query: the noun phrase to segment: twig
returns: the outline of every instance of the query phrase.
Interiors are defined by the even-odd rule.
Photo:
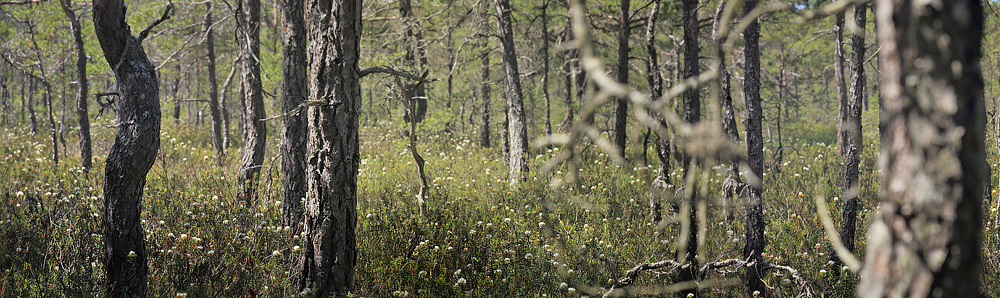
[[[5,5],[19,5],[30,4],[46,2],[48,0],[23,0],[21,1],[6,1],[0,2],[0,6]]]
[[[167,20],[171,18],[169,14],[173,7],[173,3],[169,1],[161,17],[150,24],[143,30],[142,30],[137,38],[138,42],[140,43],[147,37],[149,33],[154,27]]]
[[[368,75],[376,73],[383,73],[397,76],[421,82],[428,82],[439,81],[436,79],[428,79],[411,74],[398,70],[386,67],[381,67],[377,66],[375,67],[371,67],[360,71],[360,79]]]

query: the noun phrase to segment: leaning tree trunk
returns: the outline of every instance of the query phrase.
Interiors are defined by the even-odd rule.
[[[307,77],[306,72],[307,55],[306,30],[304,16],[304,4],[302,0],[284,0],[283,5],[283,64],[282,109],[285,114],[282,132],[282,139],[280,149],[282,173],[283,201],[283,225],[292,227],[296,232],[300,230],[299,224],[302,220],[302,205],[301,201],[306,195],[305,169],[306,157],[306,143],[303,137],[307,135],[305,114],[301,106],[308,95]]]
[[[260,0],[240,0],[237,5],[236,19],[237,23],[236,37],[242,57],[242,88],[244,103],[241,120],[245,128],[243,141],[242,154],[238,177],[240,188],[237,196],[249,206],[256,200],[259,177],[263,161],[266,142],[266,125],[264,121],[264,108],[261,83],[259,54],[260,50],[259,34],[260,30]]]
[[[360,161],[359,142],[359,113],[361,109],[361,88],[359,80],[360,41],[362,30],[362,4],[360,0],[309,0],[307,4],[309,68],[309,101],[317,103],[309,106],[307,116],[308,130],[306,179],[307,183],[306,203],[304,207],[305,229],[304,249],[301,270],[300,289],[310,288],[315,297],[345,296],[351,291],[357,255],[356,234],[357,175]]]
[[[661,4],[659,0],[654,0],[647,23],[645,42],[648,57],[646,67],[647,67],[646,76],[648,86],[651,100],[661,100],[663,89],[663,80],[659,67],[658,52],[655,46],[656,24]],[[661,205],[662,194],[667,191],[670,185],[669,174],[670,170],[669,157],[667,150],[669,147],[669,138],[658,134],[656,136],[656,152],[659,162],[657,173],[650,186],[650,218],[652,222],[657,223],[662,219],[661,214]],[[657,118],[660,125],[667,127],[666,122],[658,115],[653,115]]]
[[[846,144],[843,192],[844,203],[842,217],[842,225],[840,235],[841,241],[849,251],[855,251],[855,245],[854,241],[859,203],[859,170],[860,158],[863,151],[861,117],[862,105],[865,95],[866,78],[864,73],[865,39],[865,31],[867,20],[867,2],[855,6],[854,19],[855,31],[852,35],[852,48],[851,65],[852,79],[847,109],[847,122],[840,125],[847,131],[847,136],[844,140]],[[836,253],[831,253],[831,260],[839,262]]]
[[[700,74],[699,59],[699,43],[698,0],[683,0],[683,9],[682,22],[684,26],[684,79],[696,78]],[[689,267],[681,270],[679,277],[681,281],[694,281],[699,267],[696,255],[698,251],[698,236],[697,195],[693,195],[688,203],[690,207],[688,216],[689,226],[684,261]],[[697,124],[700,120],[701,113],[700,94],[700,88],[691,88],[684,92],[684,120],[690,124]],[[682,165],[684,172],[686,178],[689,172],[694,170],[694,164],[689,154],[685,153]],[[679,293],[685,297],[697,295],[697,288],[684,290]],[[686,184],[687,179],[681,181]],[[695,185],[688,185],[688,187],[695,187]]]
[[[89,92],[89,86],[86,66],[87,62],[87,58],[84,46],[84,42],[81,31],[81,25],[72,8],[69,0],[61,0],[60,4],[63,10],[70,22],[70,26],[74,37],[74,41],[77,52],[77,67],[78,87],[76,99],[80,141],[79,142],[81,158],[81,165],[86,173],[92,168],[92,150],[88,110],[87,95]]]
[[[212,120],[212,131],[213,145],[216,150],[216,163],[221,165],[223,156],[225,155],[225,146],[223,140],[223,126],[221,112],[219,106],[219,101],[218,84],[216,76],[216,59],[212,26],[213,25],[212,16],[212,10],[213,6],[211,2],[207,2],[206,7],[207,12],[206,14],[204,28],[206,36],[206,43],[208,58],[208,68],[209,92],[210,98],[209,107]]]
[[[982,273],[983,201],[986,156],[984,86],[980,64],[984,22],[983,3],[977,0],[957,0],[947,3],[905,0],[877,0],[876,7],[879,39],[882,43],[881,85],[884,91],[883,131],[880,152],[880,200],[879,211],[869,229],[867,252],[857,296],[864,297],[979,297]]]
[[[765,225],[763,218],[763,161],[762,110],[760,94],[760,50],[759,46],[760,26],[758,20],[753,20],[743,33],[745,41],[744,56],[745,64],[743,88],[747,112],[745,125],[746,131],[748,160],[750,171],[749,176],[754,177],[751,181],[749,191],[749,202],[746,213],[746,240],[743,252],[743,258],[753,265],[748,266],[744,278],[749,296],[754,296],[755,291],[759,297],[769,297],[766,286],[763,280],[765,265],[761,254],[767,242],[764,235]],[[743,15],[749,14],[757,5],[758,0],[747,0],[744,5]]]
[[[527,179],[528,168],[527,163],[527,135],[520,78],[517,61],[517,57],[514,45],[511,16],[510,0],[495,0],[498,18],[498,32],[501,40],[502,60],[504,66],[506,89],[506,113],[509,125],[507,131],[510,151],[508,164],[510,169],[510,182],[513,186]]]
[[[144,296],[146,291],[147,255],[144,244],[144,231],[140,221],[142,196],[147,174],[156,158],[160,143],[160,122],[159,87],[155,68],[147,57],[138,39],[132,35],[125,21],[125,5],[123,0],[95,0],[93,8],[95,30],[106,60],[111,67],[118,82],[118,120],[115,141],[106,160],[104,191],[105,211],[104,224],[106,297],[127,297]]]
[[[618,58],[616,70],[617,78],[619,83],[627,85],[629,73],[629,57],[630,13],[630,4],[631,0],[620,0],[619,29],[617,33],[618,41]],[[627,140],[627,128],[628,102],[624,97],[617,100],[615,124],[615,145],[620,155],[624,157]]]

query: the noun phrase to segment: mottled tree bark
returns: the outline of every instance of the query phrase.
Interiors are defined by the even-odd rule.
[[[841,11],[835,15],[834,26],[835,35],[834,52],[834,65],[836,89],[836,99],[838,106],[838,110],[837,143],[838,153],[842,155],[846,153],[845,146],[843,139],[845,135],[845,130],[841,125],[846,119],[848,95],[848,88],[846,82],[844,67],[845,65],[845,59],[843,51],[843,26],[845,22],[845,13]]]
[[[359,63],[362,26],[362,4],[360,0],[310,0],[306,2],[307,12],[309,71],[309,101],[318,103],[309,106],[307,116],[308,131],[306,180],[307,184],[306,203],[304,207],[305,233],[300,289],[309,288],[316,297],[345,296],[351,291],[357,255],[356,234],[357,175],[360,161],[359,142],[359,113],[361,109],[361,92]]]
[[[619,83],[627,85],[629,74],[629,55],[630,20],[630,4],[631,0],[620,0],[619,29],[617,33],[618,43],[618,59],[616,69],[616,78]],[[616,104],[616,113],[614,133],[615,137],[615,145],[620,155],[624,157],[627,140],[628,101],[624,98],[618,98]]]
[[[427,67],[428,63],[427,56],[423,47],[420,43],[423,41],[423,33],[414,15],[412,7],[411,0],[398,0],[399,6],[400,17],[406,30],[403,45],[405,49],[404,64],[422,70]],[[416,108],[411,111],[408,109],[404,109],[404,121],[407,122],[411,121],[411,113],[414,120],[419,123],[424,119],[428,106],[426,88],[427,87],[421,84],[413,91],[416,104]],[[408,106],[408,103],[403,104]]]
[[[654,0],[647,22],[645,44],[648,57],[646,62],[646,78],[651,100],[661,100],[663,89],[663,79],[661,75],[659,65],[658,52],[655,46],[656,24],[661,4],[659,0]],[[656,152],[659,162],[658,169],[650,187],[650,218],[652,222],[657,223],[662,219],[661,212],[662,205],[661,201],[663,192],[667,191],[670,186],[669,174],[670,170],[669,155],[669,138],[656,134]],[[662,126],[667,127],[666,122],[656,114],[658,121]]]
[[[490,129],[491,99],[490,62],[490,51],[488,45],[488,39],[483,38],[480,47],[480,52],[481,68],[480,66],[481,77],[480,94],[482,101],[480,136],[480,146],[486,148],[491,147],[490,140]],[[480,31],[484,33],[488,31],[488,10],[484,6],[480,26]]]
[[[754,296],[755,291],[761,297],[770,297],[763,280],[765,267],[764,261],[761,254],[767,242],[764,235],[765,225],[763,218],[763,161],[762,110],[760,92],[760,50],[759,46],[760,26],[758,20],[754,20],[743,32],[745,41],[744,56],[745,65],[743,90],[746,103],[747,113],[745,122],[746,134],[746,142],[750,172],[750,176],[757,177],[750,184],[749,193],[749,201],[746,207],[746,240],[743,252],[743,258],[753,265],[747,267],[744,279],[748,291],[747,296]],[[757,7],[758,0],[747,0],[744,5],[743,14],[747,14]]]
[[[498,19],[498,33],[501,42],[502,60],[504,68],[506,88],[506,113],[509,126],[507,130],[510,151],[508,164],[510,169],[510,182],[513,186],[527,179],[528,168],[527,161],[527,135],[521,86],[516,53],[514,45],[511,16],[511,10],[509,0],[495,0]]]
[[[548,19],[549,17],[547,12],[549,1],[545,0],[541,7],[541,14],[540,18],[542,35],[542,41],[541,48],[543,65],[541,82],[544,99],[544,131],[546,135],[552,135],[551,118],[551,103],[549,91],[549,71],[550,65],[549,44]]]
[[[77,62],[76,62],[78,86],[76,99],[77,113],[77,117],[79,128],[79,142],[81,158],[81,165],[86,173],[92,168],[92,144],[90,133],[90,125],[88,111],[87,95],[89,92],[89,85],[86,66],[87,60],[81,29],[81,25],[72,9],[70,0],[61,0],[60,3],[62,9],[70,21],[70,28],[72,32],[77,53]]]
[[[219,109],[222,115],[223,131],[222,135],[223,139],[223,147],[228,148],[231,143],[230,136],[230,118],[227,105],[227,99],[231,93],[229,91],[232,81],[238,67],[237,66],[240,62],[240,58],[238,55],[232,63],[230,71],[222,86],[222,90],[219,103]]]
[[[737,125],[735,118],[735,112],[732,101],[731,86],[731,75],[726,65],[725,58],[725,54],[721,54],[719,63],[721,82],[721,105],[723,110],[722,121],[722,127],[724,131],[729,138],[730,143],[735,145],[740,143],[740,138]],[[738,173],[739,169],[737,160],[730,163],[728,173],[726,178],[723,182],[723,209],[727,220],[732,218],[730,203],[737,197],[739,191],[743,188],[744,184]],[[715,21],[712,32],[714,38],[717,42],[721,38],[726,38],[718,35],[720,23],[726,2],[721,0],[715,14]],[[716,44],[723,44],[720,41]]]
[[[132,35],[125,21],[125,5],[123,0],[95,0],[93,14],[95,30],[106,60],[111,67],[118,82],[118,121],[115,140],[106,161],[104,188],[105,213],[104,224],[106,291],[107,297],[129,297],[144,296],[146,290],[147,256],[144,244],[144,231],[140,221],[142,196],[147,174],[156,158],[160,142],[160,121],[159,88],[156,71],[144,52],[139,39]]]
[[[242,78],[241,82],[244,105],[241,118],[245,131],[243,139],[241,162],[238,177],[239,184],[238,197],[249,206],[256,200],[259,176],[263,161],[266,144],[266,125],[264,121],[264,109],[259,60],[260,46],[259,38],[260,28],[260,0],[240,0],[237,5],[236,18],[237,27],[236,38],[242,57]]]
[[[696,78],[700,74],[699,59],[699,43],[698,0],[683,0],[682,5],[683,9],[682,20],[684,27],[684,79]],[[679,275],[680,281],[694,281],[700,266],[696,257],[698,250],[698,236],[697,195],[693,195],[688,203],[690,205],[688,217],[689,225],[686,250],[687,254],[684,258],[684,264],[690,264],[688,268],[682,269]],[[700,123],[701,109],[700,88],[692,88],[684,92],[684,119],[687,123],[694,124]],[[695,170],[691,159],[690,154],[685,153],[683,165],[686,178],[688,172]],[[679,293],[683,298],[689,295],[697,295],[697,287],[690,289],[683,290]],[[687,185],[692,188],[696,185]],[[687,183],[686,179],[681,182]]]
[[[216,76],[216,58],[214,40],[212,27],[213,23],[212,18],[212,12],[213,6],[211,2],[205,3],[207,12],[204,26],[208,59],[208,73],[210,102],[209,103],[210,115],[212,119],[212,131],[213,145],[217,152],[216,163],[221,166],[222,158],[225,154],[225,147],[223,139],[223,126],[220,107],[219,106],[219,99],[218,84]]]
[[[879,211],[869,229],[865,263],[858,291],[858,297],[979,297],[982,271],[983,183],[986,173],[984,84],[980,64],[984,24],[983,3],[977,0],[936,1],[878,0],[876,4],[877,35],[882,44],[881,85],[884,93],[883,130],[879,159],[881,187]]]
[[[854,19],[854,24],[857,31],[852,33],[852,45],[851,68],[852,78],[847,109],[847,122],[840,125],[847,131],[845,161],[843,180],[843,195],[844,201],[842,217],[842,225],[840,233],[841,241],[849,251],[855,251],[855,235],[860,193],[859,176],[859,170],[860,158],[863,151],[861,118],[862,104],[864,100],[866,81],[864,72],[865,52],[865,30],[867,22],[867,3],[862,3],[855,6]],[[835,252],[831,253],[831,261],[840,262]]]
[[[566,49],[563,54],[563,63],[562,67],[564,74],[564,87],[565,91],[564,96],[564,109],[565,117],[560,126],[561,130],[564,132],[569,132],[574,120],[574,110],[573,110],[575,91],[575,80],[577,72],[579,68],[576,64],[577,62],[578,52],[574,49]],[[572,27],[568,23],[565,33],[566,39],[573,36],[572,31]]]
[[[36,90],[35,83],[34,79],[29,78],[25,78],[28,82],[28,93],[27,100],[25,104],[28,110],[28,116],[30,124],[30,134],[36,134],[38,125],[37,122],[37,117],[35,109],[34,98]]]
[[[292,227],[295,231],[299,231],[299,225],[302,221],[302,201],[306,196],[306,183],[305,178],[306,164],[306,143],[307,129],[302,105],[308,95],[308,78],[306,74],[307,53],[306,32],[304,13],[304,2],[300,0],[284,0],[282,13],[283,19],[283,64],[282,109],[285,114],[282,132],[282,139],[280,149],[281,157],[283,197],[283,225]]]

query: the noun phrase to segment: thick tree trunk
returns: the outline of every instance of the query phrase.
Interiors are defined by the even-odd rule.
[[[210,113],[212,120],[212,129],[213,145],[217,153],[216,160],[217,164],[221,165],[222,159],[225,154],[225,146],[223,140],[223,126],[220,108],[219,107],[219,99],[218,84],[216,76],[216,59],[213,32],[212,27],[213,23],[212,18],[212,13],[213,5],[210,2],[206,4],[206,14],[204,28],[206,36],[206,43],[208,58],[208,73],[210,101],[209,103]]]
[[[836,86],[836,100],[838,104],[838,110],[837,143],[838,153],[842,155],[846,153],[844,141],[845,131],[841,125],[846,119],[848,95],[848,88],[846,84],[845,71],[844,72],[845,59],[843,51],[843,28],[845,21],[845,12],[838,12],[835,16],[834,30],[836,35],[834,47],[834,58],[835,56],[834,66]]]
[[[70,23],[71,30],[74,37],[74,42],[77,52],[77,62],[76,62],[78,86],[76,101],[79,130],[79,142],[81,158],[81,165],[86,173],[92,168],[92,150],[88,110],[87,95],[89,92],[89,86],[86,66],[87,62],[87,58],[84,46],[84,42],[81,31],[81,25],[75,13],[72,9],[70,0],[61,0],[60,4]]]
[[[246,131],[243,138],[241,162],[238,178],[240,187],[237,196],[249,206],[256,200],[259,177],[263,161],[266,144],[266,125],[264,121],[264,108],[261,83],[259,54],[260,50],[259,34],[260,30],[260,0],[240,0],[237,5],[236,18],[237,22],[236,39],[243,57],[242,62],[242,78],[241,83],[244,101],[243,113],[241,119]]]
[[[935,2],[903,0],[877,0],[876,7],[879,39],[882,43],[881,85],[884,91],[883,122],[887,128],[883,131],[880,152],[880,200],[879,211],[869,229],[866,259],[858,292],[858,297],[979,297],[982,273],[983,183],[986,173],[984,83],[980,66],[984,20],[982,0],[957,0],[945,5],[934,5]]]
[[[104,225],[106,293],[107,297],[127,297],[144,296],[146,290],[147,256],[144,244],[144,231],[140,221],[142,196],[147,174],[156,158],[160,142],[160,122],[159,87],[154,66],[150,62],[136,37],[132,36],[125,20],[125,5],[123,0],[95,0],[94,4],[93,17],[97,36],[106,60],[113,70],[118,83],[118,122],[114,144],[110,149],[105,170],[104,192],[105,210]]]
[[[860,158],[863,151],[861,118],[862,104],[864,100],[866,81],[864,72],[865,46],[865,31],[867,20],[867,2],[855,6],[854,21],[856,31],[852,35],[852,47],[851,66],[852,78],[847,113],[847,122],[840,125],[847,131],[843,187],[843,193],[844,203],[842,217],[842,225],[840,235],[841,241],[849,251],[855,251],[855,234],[859,202],[860,187],[859,182],[859,170]],[[831,259],[836,262],[840,262],[835,253],[831,253]]]
[[[619,83],[627,85],[629,74],[629,55],[630,19],[630,4],[631,0],[620,0],[619,31],[617,32],[618,42],[618,56],[616,76]],[[615,146],[621,156],[625,157],[625,151],[627,140],[628,101],[624,98],[617,99],[615,126]]]
[[[359,149],[358,115],[361,109],[361,89],[359,78],[360,41],[362,29],[362,4],[360,0],[309,0],[307,4],[310,77],[309,100],[323,104],[309,106],[307,115],[308,131],[308,160],[306,178],[308,187],[304,214],[306,223],[300,289],[310,288],[316,297],[345,296],[351,291],[357,255],[356,236],[357,173],[361,159]]]
[[[663,80],[659,66],[658,52],[655,46],[656,24],[661,4],[659,0],[654,0],[647,22],[645,44],[648,57],[646,65],[647,70],[646,74],[646,78],[651,100],[661,100],[663,89]],[[665,150],[669,147],[669,138],[656,134],[656,152],[659,162],[659,164],[656,175],[650,187],[650,218],[652,222],[657,223],[662,219],[661,212],[661,202],[662,194],[670,187],[669,180],[669,156]],[[655,116],[659,121],[660,125],[667,127],[666,123],[657,113]]]
[[[495,0],[498,18],[498,31],[501,41],[502,59],[505,73],[506,93],[506,113],[509,125],[507,131],[510,150],[508,165],[510,169],[510,182],[513,186],[527,179],[528,168],[527,161],[527,135],[519,71],[513,37],[510,5],[509,0]]]
[[[742,33],[745,39],[744,58],[745,62],[744,79],[744,94],[747,110],[747,115],[745,124],[747,140],[748,163],[751,171],[749,175],[756,178],[750,184],[746,216],[746,241],[743,252],[743,258],[753,265],[747,267],[744,277],[748,292],[748,296],[754,296],[755,291],[761,297],[770,297],[763,279],[765,266],[762,256],[762,252],[767,242],[764,235],[765,225],[763,218],[763,161],[762,110],[760,94],[760,50],[759,46],[760,26],[758,21],[754,20]],[[744,16],[755,8],[759,0],[747,0],[744,5]]]
[[[301,106],[308,95],[308,78],[306,74],[307,53],[306,30],[304,16],[304,4],[302,0],[284,0],[282,13],[283,19],[283,70],[282,109],[285,114],[280,150],[282,171],[283,203],[283,225],[292,227],[296,232],[300,230],[299,225],[302,221],[302,199],[306,197],[306,183],[305,178],[306,164],[306,143],[307,129],[304,109]]]

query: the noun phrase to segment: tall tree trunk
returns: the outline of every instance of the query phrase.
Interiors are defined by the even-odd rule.
[[[876,5],[879,39],[882,43],[881,85],[884,91],[883,122],[886,126],[881,141],[879,171],[881,183],[879,211],[869,229],[868,245],[858,297],[979,297],[982,273],[983,183],[986,173],[984,84],[980,65],[984,24],[983,3],[977,0],[956,0],[944,6],[934,2],[903,0],[877,0]]]
[[[845,146],[844,141],[845,131],[841,124],[846,121],[848,94],[848,88],[846,84],[845,71],[844,72],[845,59],[843,51],[843,28],[845,21],[845,12],[838,12],[835,16],[834,30],[836,35],[834,49],[835,65],[834,63],[835,79],[837,87],[836,99],[838,104],[837,146],[839,155],[845,154]]]
[[[223,140],[223,126],[220,108],[219,107],[219,97],[216,67],[216,59],[212,26],[213,25],[212,16],[212,12],[213,6],[209,1],[206,5],[206,14],[204,28],[206,36],[206,43],[208,58],[208,73],[210,101],[209,104],[210,113],[212,120],[212,129],[213,145],[217,152],[216,161],[221,166],[222,158],[225,154],[225,146]]]
[[[744,78],[744,94],[747,110],[747,115],[745,124],[747,140],[748,163],[751,171],[749,175],[756,178],[750,182],[749,197],[746,214],[746,240],[742,257],[753,265],[748,266],[744,277],[748,292],[748,296],[754,296],[755,291],[761,297],[770,297],[763,281],[765,267],[762,252],[767,242],[764,235],[765,225],[763,218],[763,161],[762,110],[760,92],[760,50],[759,46],[760,26],[758,20],[753,20],[743,33],[745,41],[744,56],[745,63]],[[747,0],[744,5],[744,16],[757,7],[758,0]]]
[[[619,83],[627,85],[629,73],[629,54],[630,17],[630,4],[631,0],[620,0],[619,31],[617,32],[618,44],[618,58],[616,70],[617,78]],[[615,144],[619,154],[624,157],[627,140],[628,101],[624,98],[617,99],[615,126]]]
[[[700,52],[698,36],[699,32],[698,11],[698,0],[683,0],[683,9],[682,22],[684,26],[684,79],[696,78],[700,74],[699,59]],[[682,269],[679,276],[681,281],[694,281],[699,267],[696,255],[698,251],[698,238],[697,195],[693,195],[688,203],[690,207],[688,216],[689,226],[687,238],[686,254],[683,263],[691,265],[686,269]],[[700,88],[691,88],[684,93],[684,120],[691,124],[697,124],[700,120],[701,113]],[[689,154],[685,153],[683,165],[686,178],[687,173],[694,170],[694,164]],[[697,295],[697,288],[680,291],[683,298],[689,295]],[[694,184],[687,187],[696,187]],[[687,179],[681,180],[686,183]]]
[[[491,147],[490,140],[490,118],[491,114],[490,105],[491,90],[490,69],[490,52],[487,38],[482,38],[480,53],[481,67],[480,66],[481,76],[480,95],[482,100],[481,104],[482,106],[480,136],[480,143],[481,147],[487,148]],[[479,31],[484,33],[488,32],[488,10],[484,4],[481,14],[482,14]]]
[[[542,77],[541,81],[543,94],[545,103],[545,110],[544,131],[546,135],[552,135],[551,118],[551,103],[549,91],[549,72],[550,64],[549,47],[548,16],[547,12],[549,1],[545,0],[541,7],[541,18],[540,16],[542,35],[542,43],[541,47],[543,64]]]
[[[565,117],[560,127],[563,132],[568,132],[573,124],[574,114],[573,109],[576,83],[575,85],[576,72],[578,68],[575,64],[577,60],[578,52],[574,49],[566,49],[563,54],[563,63],[562,67],[564,74],[564,87],[565,91],[564,98],[564,109]],[[564,36],[564,41],[573,36],[572,31],[572,27],[568,23]]]
[[[865,31],[867,20],[867,2],[855,6],[854,18],[855,30],[852,35],[852,48],[851,65],[852,79],[847,112],[847,123],[840,124],[847,129],[846,148],[843,187],[843,196],[844,200],[842,219],[842,225],[840,235],[841,241],[849,251],[855,251],[855,234],[857,217],[859,205],[859,169],[860,157],[863,152],[861,115],[865,92],[866,80],[864,72],[865,40]],[[831,253],[831,261],[840,262],[835,253]]]
[[[527,179],[528,168],[527,161],[527,135],[521,86],[516,53],[514,45],[511,16],[510,0],[495,0],[498,18],[498,32],[501,40],[502,60],[504,67],[506,88],[506,113],[509,125],[507,131],[510,150],[508,165],[510,169],[510,182],[513,186]]]
[[[30,134],[37,134],[37,118],[35,109],[34,98],[36,91],[35,80],[31,78],[26,78],[29,82],[28,87],[28,93],[27,100],[26,104],[28,109],[29,114],[30,126]]]
[[[296,232],[300,230],[299,224],[302,220],[302,205],[301,200],[306,197],[306,183],[305,178],[306,164],[306,142],[307,130],[305,115],[302,111],[302,105],[308,95],[308,78],[306,74],[307,53],[306,30],[304,16],[304,4],[302,0],[284,0],[282,13],[283,19],[283,70],[282,109],[285,114],[280,151],[282,160],[283,214],[283,225],[292,227]]]
[[[222,138],[223,136],[223,147],[228,148],[231,143],[230,136],[230,118],[227,105],[227,99],[231,93],[229,90],[237,69],[241,59],[238,55],[232,63],[230,71],[222,86],[221,97],[219,103],[219,109],[222,115],[223,131]]]
[[[405,50],[404,63],[405,65],[419,69],[421,74],[428,64],[427,57],[424,48],[421,44],[423,40],[422,30],[413,12],[411,0],[398,0],[399,6],[400,17],[406,29],[404,43]],[[412,91],[416,102],[416,108],[413,112],[408,109],[404,109],[404,121],[409,122],[412,118],[419,123],[424,119],[428,106],[427,99],[426,86],[420,84],[418,88]]]
[[[242,78],[241,85],[243,90],[244,106],[242,120],[245,130],[243,141],[241,163],[238,177],[240,186],[238,196],[242,200],[249,206],[256,200],[259,175],[263,161],[266,142],[266,125],[264,121],[264,108],[260,72],[260,63],[259,59],[260,47],[259,37],[260,29],[260,0],[240,0],[237,5],[236,19],[237,23],[236,38],[243,56],[242,63]]]
[[[104,227],[106,292],[107,297],[129,297],[144,296],[146,291],[147,256],[144,244],[144,231],[140,221],[142,196],[147,174],[156,158],[160,143],[160,122],[159,87],[154,65],[149,61],[138,39],[132,35],[125,21],[126,7],[123,0],[95,0],[93,14],[95,30],[106,60],[113,70],[118,83],[118,122],[114,143],[106,160],[104,187],[105,214]]]
[[[76,99],[77,103],[77,111],[79,130],[79,142],[81,158],[81,165],[86,173],[92,168],[92,149],[89,118],[88,111],[87,94],[89,93],[89,85],[86,66],[87,62],[87,58],[84,46],[84,42],[81,31],[81,25],[72,9],[70,0],[61,0],[60,4],[70,23],[75,45],[77,52],[77,60],[76,64],[77,72],[78,87]]]
[[[731,75],[725,63],[725,54],[723,53],[718,57],[722,60],[719,62],[721,81],[721,105],[723,110],[722,121],[722,127],[728,137],[731,144],[739,144],[740,138],[736,121],[731,92]],[[727,176],[723,183],[723,203],[724,215],[727,220],[732,218],[732,210],[729,203],[736,198],[739,191],[743,188],[744,184],[738,173],[739,169],[737,160],[730,163]],[[716,11],[715,16],[716,21],[713,25],[713,39],[717,41],[721,38],[726,38],[717,35],[725,6],[727,2],[721,1]]]
[[[647,21],[645,44],[648,57],[646,65],[647,69],[646,78],[651,100],[661,100],[663,89],[663,79],[660,72],[658,52],[655,46],[656,24],[660,9],[661,0],[653,0],[653,5]],[[656,133],[656,152],[659,162],[659,164],[656,175],[650,187],[650,218],[652,222],[657,223],[662,219],[661,214],[661,201],[662,195],[670,186],[669,174],[670,170],[669,156],[667,150],[669,147],[669,138]],[[667,127],[666,122],[657,113],[656,116],[661,126]]]
[[[326,104],[309,106],[307,115],[308,131],[308,160],[306,172],[307,190],[305,209],[305,236],[300,289],[310,288],[316,297],[345,296],[351,291],[357,255],[356,236],[357,173],[361,159],[359,149],[358,114],[361,109],[361,89],[359,78],[360,41],[362,30],[362,4],[360,0],[309,0],[306,5],[308,14],[308,44],[310,79],[309,100]]]

